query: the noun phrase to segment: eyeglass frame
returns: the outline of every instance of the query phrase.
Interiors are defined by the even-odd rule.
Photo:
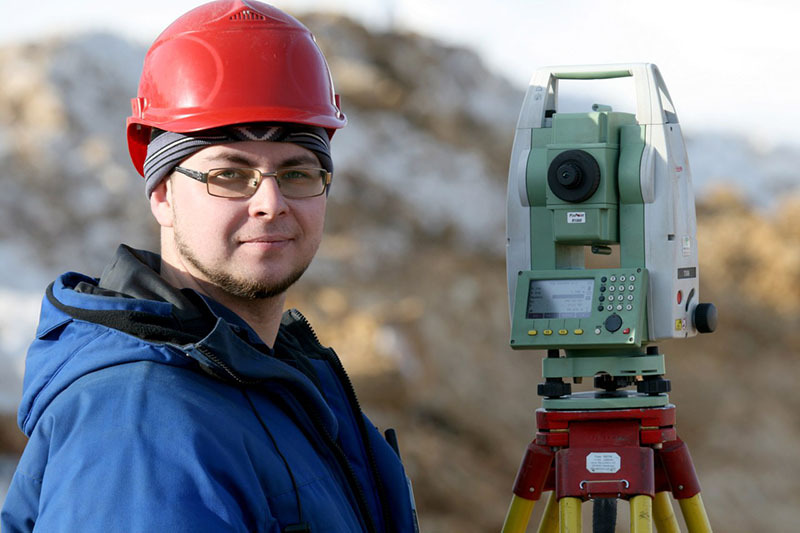
[[[326,169],[318,168],[291,168],[281,169],[271,172],[263,172],[256,168],[248,167],[222,167],[211,169],[205,172],[185,168],[177,165],[173,170],[202,183],[206,184],[207,193],[211,196],[219,198],[235,199],[240,198],[249,198],[255,195],[261,183],[265,177],[271,177],[275,178],[280,191],[280,182],[277,182],[277,178],[278,172],[293,170],[314,170],[324,172],[324,186],[320,193],[309,196],[296,197],[286,196],[281,190],[281,194],[286,198],[291,199],[297,199],[314,198],[322,195],[326,193],[332,181],[332,173]],[[221,196],[210,192],[208,179],[209,173],[218,170],[251,170],[256,172],[259,176],[258,181],[251,194],[246,196]]]

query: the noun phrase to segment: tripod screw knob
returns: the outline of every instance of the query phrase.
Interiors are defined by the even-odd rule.
[[[671,392],[671,381],[658,376],[654,377],[648,377],[637,383],[637,392],[651,395],[655,395]]]
[[[718,314],[715,305],[711,303],[699,303],[694,310],[693,319],[694,325],[698,332],[703,333],[710,333],[716,330],[718,319]]]
[[[559,378],[546,378],[547,382],[538,384],[537,389],[537,394],[540,396],[544,396],[550,398],[557,398],[571,394],[571,384],[565,382]]]

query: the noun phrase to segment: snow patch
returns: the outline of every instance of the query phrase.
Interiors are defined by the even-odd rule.
[[[34,337],[36,328],[42,293],[17,290],[5,287],[0,287],[0,307],[3,311],[0,315],[0,411],[15,411],[19,403],[22,390],[22,378],[24,371],[24,359],[27,347]]]
[[[435,235],[452,227],[456,229],[460,243],[469,249],[502,253],[504,244],[505,202],[505,185],[490,174],[485,161],[477,154],[453,147],[414,127],[404,118],[388,112],[359,114],[352,121],[360,127],[347,128],[337,135],[334,149],[338,167],[345,176],[349,170],[366,176],[377,190],[387,193],[411,213],[413,218],[426,233]]]

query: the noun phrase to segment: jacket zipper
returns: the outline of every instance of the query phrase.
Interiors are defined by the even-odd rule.
[[[364,490],[346,456],[342,448],[325,427],[316,409],[309,406],[305,406],[305,410],[309,415],[319,434],[322,435],[325,445],[331,450],[339,466],[344,473],[355,499],[363,521],[368,531],[372,533],[377,533],[378,531],[371,513],[369,507]]]
[[[345,391],[346,396],[355,417],[357,426],[361,435],[365,448],[369,467],[377,486],[383,519],[387,532],[393,532],[395,528],[388,513],[388,498],[381,478],[372,446],[370,445],[368,433],[360,405],[351,381],[339,357],[332,348],[322,346],[310,323],[302,313],[296,309],[292,309],[291,314],[303,324],[319,349],[328,355],[328,359],[332,364],[335,372]]]
[[[328,431],[316,409],[310,406],[305,405],[305,410],[309,415],[319,434],[323,435],[326,445],[334,452],[334,456],[350,485],[368,532],[374,533],[378,531],[371,514],[364,490],[360,483],[342,448]],[[248,385],[255,385],[263,382],[263,380],[249,380],[245,379],[222,360],[212,351],[201,345],[195,345],[195,348],[223,370],[228,376],[239,384]],[[377,476],[377,470],[371,448],[361,432],[364,440],[373,474],[379,486],[382,507],[385,506],[383,488]],[[322,348],[318,338],[305,317],[300,315],[303,321],[317,345]],[[357,417],[360,422],[359,429],[363,425],[363,418]],[[350,389],[354,397],[354,390],[348,378]],[[343,368],[337,356],[338,367]]]
[[[196,344],[195,348],[220,368],[232,379],[238,383],[244,385],[254,385],[262,383],[264,381],[259,379],[255,380],[248,380],[242,377],[239,373],[234,370],[226,363],[222,360],[212,351],[202,345]]]

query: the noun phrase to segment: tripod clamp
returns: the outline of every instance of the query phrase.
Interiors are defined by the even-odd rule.
[[[538,432],[526,450],[513,489],[514,497],[503,529],[504,533],[524,532],[533,505],[545,491],[552,491],[551,500],[558,502],[561,512],[550,502],[541,523],[551,524],[552,528],[539,530],[556,532],[559,523],[580,520],[579,508],[582,501],[600,498],[621,498],[631,500],[631,517],[646,517],[648,524],[651,516],[658,522],[668,522],[673,528],[665,531],[679,531],[668,495],[670,491],[679,502],[690,531],[703,533],[712,531],[700,497],[700,487],[687,446],[677,435],[675,427],[675,406],[670,404],[664,407],[628,409],[565,411],[538,409],[536,413]]]

